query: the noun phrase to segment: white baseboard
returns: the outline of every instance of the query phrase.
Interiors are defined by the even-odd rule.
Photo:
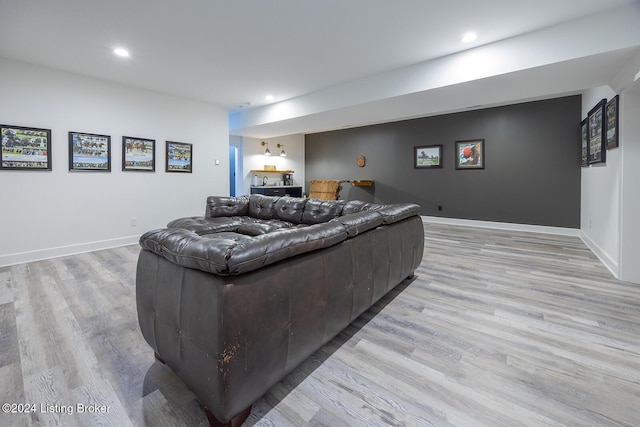
[[[593,241],[588,235],[581,231],[580,237],[585,244],[596,256],[609,270],[615,278],[620,279],[618,274],[619,268],[618,263],[612,258]]]
[[[513,231],[534,232],[541,233],[580,237],[582,232],[578,229],[559,227],[543,226],[524,224],[498,222],[474,220],[440,217],[426,216],[422,216],[423,222],[465,226],[485,228]]]
[[[118,238],[59,247],[51,248],[5,255],[0,255],[0,267],[3,267],[18,264],[43,260],[53,258],[106,249],[134,244],[139,241],[140,235]]]
[[[427,216],[422,216],[423,222],[428,223],[438,223],[443,224],[486,228],[502,230],[532,232],[579,237],[585,244],[612,274],[614,277],[619,278],[618,273],[618,264],[604,251],[596,244],[580,229],[531,225],[472,220]]]

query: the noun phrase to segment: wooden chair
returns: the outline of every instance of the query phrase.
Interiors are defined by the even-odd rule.
[[[340,180],[311,180],[310,185],[309,198],[321,199],[324,200],[337,200],[339,196],[340,190],[342,189]]]

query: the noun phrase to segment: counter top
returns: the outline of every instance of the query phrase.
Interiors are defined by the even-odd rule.
[[[267,185],[265,186],[261,185],[257,186],[251,185],[251,188],[293,188],[297,187],[301,188],[301,186],[299,185]]]

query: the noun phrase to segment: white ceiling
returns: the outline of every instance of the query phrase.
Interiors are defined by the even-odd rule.
[[[180,2],[167,0],[0,0],[0,56],[219,105],[240,115],[270,108],[264,96],[272,93],[276,103],[330,92],[333,87],[346,88],[354,82],[457,54],[462,51],[514,38],[615,8],[632,6],[640,11],[639,0],[394,0],[184,0]],[[301,114],[290,120],[275,120],[233,129],[235,134],[265,137],[271,135],[314,131],[352,125],[398,119],[398,115],[413,116],[448,110],[435,107],[428,111],[408,109],[368,117],[350,103],[341,101],[338,89],[326,109],[309,114]],[[590,67],[600,64],[611,73],[611,58],[623,62],[630,52],[609,57],[609,61],[594,61]],[[471,30],[478,33],[478,39],[470,44],[460,43],[461,34]],[[131,58],[114,57],[112,50],[121,46],[130,50]],[[486,100],[478,93],[475,104],[501,103],[507,100]],[[344,108],[354,111],[353,119],[337,112]],[[554,78],[562,78],[558,68],[550,71]],[[253,104],[247,109],[239,109],[246,102]]]

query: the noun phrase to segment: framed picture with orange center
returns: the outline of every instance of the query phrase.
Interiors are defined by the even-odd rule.
[[[484,139],[474,139],[472,140],[463,140],[455,141],[455,169],[459,170],[472,169],[484,169],[485,166]]]

